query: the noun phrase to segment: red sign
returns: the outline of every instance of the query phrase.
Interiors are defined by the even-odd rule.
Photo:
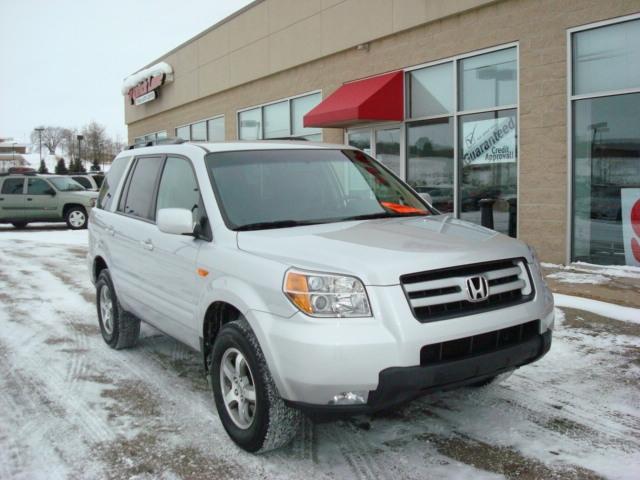
[[[129,98],[131,104],[134,104],[136,98],[140,97],[158,88],[164,84],[166,75],[163,73],[145,79],[140,83],[134,87],[129,90],[127,94]]]

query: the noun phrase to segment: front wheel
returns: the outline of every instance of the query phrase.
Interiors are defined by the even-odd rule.
[[[78,206],[75,206],[68,209],[65,216],[65,220],[67,224],[70,229],[77,230],[86,228],[87,224],[88,218],[86,210],[82,207]]]
[[[122,309],[118,301],[113,284],[108,269],[103,269],[100,273],[96,282],[96,294],[97,310],[100,329],[104,340],[111,348],[118,349],[130,348],[135,345],[138,339],[140,330],[140,320]]]
[[[286,445],[295,436],[301,421],[301,415],[299,411],[287,406],[279,394],[267,366],[263,353],[253,332],[245,318],[223,325],[215,341],[212,354],[211,375],[213,394],[219,416],[225,429],[233,441],[246,451],[262,453]]]

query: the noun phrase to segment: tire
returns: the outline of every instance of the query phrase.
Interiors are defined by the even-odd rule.
[[[24,229],[28,224],[28,222],[13,222],[12,225],[17,229]]]
[[[108,269],[104,269],[100,272],[96,285],[96,300],[98,319],[101,332],[104,340],[110,347],[118,350],[133,347],[136,343],[139,337],[140,327],[140,320],[122,309],[118,301]]]
[[[79,206],[73,206],[68,209],[65,215],[65,220],[67,224],[70,229],[75,230],[86,229],[88,221],[88,216],[86,211],[83,207]]]
[[[237,445],[248,452],[261,453],[284,446],[292,440],[298,430],[302,417],[299,411],[286,405],[279,393],[267,366],[263,353],[251,328],[245,318],[225,324],[221,329],[213,345],[212,360],[210,367],[212,390],[218,413],[226,432]],[[232,379],[221,371],[222,362],[232,361],[227,366],[234,365],[238,353],[243,357],[245,366],[240,368],[240,376],[233,367],[231,374],[236,374],[240,381],[234,384]],[[231,400],[229,408],[224,399],[223,387],[227,392],[234,388],[236,400]],[[245,418],[239,413],[241,402],[248,405]],[[251,407],[251,389],[255,400]]]

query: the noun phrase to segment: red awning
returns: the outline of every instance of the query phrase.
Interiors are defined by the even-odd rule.
[[[384,121],[402,121],[404,118],[403,71],[397,71],[344,84],[308,113],[304,117],[304,127],[343,127],[361,123]]]

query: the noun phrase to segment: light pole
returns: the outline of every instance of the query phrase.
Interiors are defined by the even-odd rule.
[[[39,148],[40,162],[41,166],[43,161],[42,156],[42,133],[44,129],[43,127],[38,127],[40,128],[35,128],[35,131],[37,131],[39,135]]]
[[[81,164],[82,166],[81,153],[81,142],[83,139],[84,138],[83,135],[77,135],[78,145],[78,168]]]

